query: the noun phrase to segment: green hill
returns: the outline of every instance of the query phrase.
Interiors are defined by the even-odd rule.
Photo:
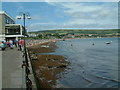
[[[90,38],[94,37],[92,38],[97,37],[115,37],[120,36],[120,31],[117,29],[110,29],[102,30],[104,29],[100,30],[101,29],[97,30],[98,29],[94,30],[96,29],[92,30],[84,30],[80,29],[82,30],[78,29],[77,30],[75,29],[67,29],[69,30],[64,29],[66,30],[62,29],[60,30],[46,30],[42,31],[30,32],[28,33],[29,37],[29,38],[42,39],[48,39],[63,38],[83,38],[81,37],[86,38]]]
[[[120,30],[116,29],[102,30],[96,30],[98,29],[94,30],[96,29],[92,30],[78,30],[74,29],[76,30],[72,29],[66,30],[60,29],[62,30],[46,30],[42,31],[30,32],[28,33],[72,33],[77,34],[77,33],[81,34],[79,33],[84,34],[107,34],[114,33],[118,33],[118,31]]]

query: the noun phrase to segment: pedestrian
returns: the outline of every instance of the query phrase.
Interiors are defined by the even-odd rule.
[[[1,41],[5,42],[3,43],[6,43],[6,40],[5,39]]]
[[[23,53],[24,50],[25,40],[21,40],[21,47]]]
[[[22,50],[21,47],[21,39],[18,40],[18,45],[19,49],[17,50],[21,51]]]
[[[4,42],[3,40],[0,44],[0,48],[3,50],[5,50],[6,47]]]
[[[14,45],[17,47],[18,40],[15,39],[14,41]]]
[[[10,47],[10,44],[8,40],[6,41],[7,47]]]
[[[13,49],[13,41],[11,40],[9,40],[10,48]]]
[[[5,46],[6,47],[7,47],[6,40],[5,38],[4,40],[2,40]]]

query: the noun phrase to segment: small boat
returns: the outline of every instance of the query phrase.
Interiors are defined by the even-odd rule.
[[[108,42],[104,42],[107,44],[111,44],[112,41]]]

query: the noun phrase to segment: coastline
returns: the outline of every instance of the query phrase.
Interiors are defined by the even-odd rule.
[[[54,50],[58,47],[55,44],[55,40],[51,40],[53,41],[47,41],[40,44],[32,45],[34,46],[27,47],[28,49],[29,56],[31,60],[32,65],[35,76],[36,80],[37,78],[38,88],[53,88],[55,86],[57,78],[58,79],[59,79],[58,75],[62,72],[63,72],[66,67],[67,69],[67,67],[69,63],[69,62],[64,60],[67,58],[59,55],[48,55],[47,53],[54,52]],[[47,54],[42,55],[41,53],[45,53]]]
[[[44,40],[43,38],[43,40],[39,39],[34,39],[30,40],[27,40],[26,47],[30,47],[43,44],[51,42],[55,42],[60,40],[62,39],[48,39]]]
[[[26,46],[27,47],[35,46],[38,45],[50,42],[63,41],[65,39],[42,39],[44,40],[38,39],[34,39],[27,41]],[[78,39],[86,39],[99,38],[120,38],[118,37],[88,37],[90,38],[83,37],[85,38],[81,37],[83,38],[66,38],[65,40]]]
[[[71,68],[67,67],[68,63],[70,62],[68,62],[67,61],[66,66],[63,66],[65,68],[60,68],[61,66],[60,64],[58,64],[60,58],[64,60],[63,61],[67,58],[57,55],[58,56],[54,55],[50,55],[53,54],[50,52],[54,52],[57,47],[56,45],[55,47],[55,42],[46,42],[48,43],[44,43],[40,45],[37,45],[30,47],[33,51],[34,52],[28,52],[31,53],[35,53],[30,55],[33,55],[32,59],[34,60],[30,60],[33,62],[34,66],[35,73],[38,81],[41,86],[40,88],[59,88],[60,86],[58,85],[61,85],[57,82],[55,82],[65,78],[63,78],[64,76],[62,74],[62,71],[64,74],[64,70],[69,69]],[[69,60],[71,62],[71,66],[72,65],[74,60],[71,61]],[[83,78],[83,81],[84,79],[87,83],[86,79]],[[79,87],[80,86],[77,86],[77,83],[76,86],[76,87]],[[68,84],[69,82],[69,78],[68,79]],[[71,82],[72,84],[69,85],[75,84]],[[65,65],[65,63],[63,64],[62,65]],[[111,39],[107,40],[109,41]],[[40,60],[38,61],[37,59],[38,59]],[[81,71],[79,72],[78,70],[79,74]],[[80,82],[82,80],[81,78]],[[81,67],[81,62],[80,65]],[[83,85],[84,88],[84,83]],[[97,84],[100,85],[102,84]],[[110,37],[106,37],[108,38]],[[36,58],[34,57],[38,57]],[[61,75],[63,76],[59,76]],[[60,77],[62,78],[61,79],[60,78]],[[94,78],[93,80],[95,80]],[[72,87],[74,87],[73,85]],[[80,88],[81,87],[82,87],[81,85]],[[94,87],[96,87],[95,85]],[[37,56],[38,55],[40,56]],[[76,63],[76,60],[75,61]],[[56,77],[57,76],[59,77]],[[72,79],[72,76],[71,77]],[[57,83],[59,84],[56,84]]]

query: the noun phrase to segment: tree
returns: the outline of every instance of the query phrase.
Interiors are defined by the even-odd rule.
[[[42,39],[42,34],[39,34],[38,37]]]

